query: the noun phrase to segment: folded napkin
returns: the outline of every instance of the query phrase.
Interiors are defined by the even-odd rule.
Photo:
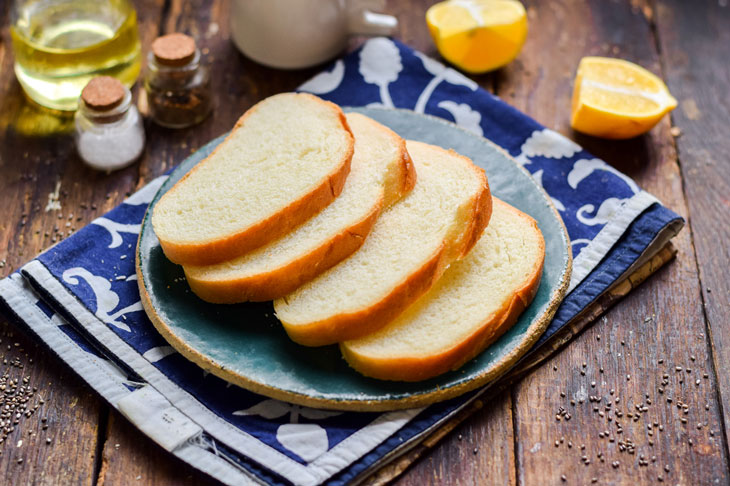
[[[120,412],[166,450],[226,484],[268,483],[301,485],[342,484],[357,481],[417,443],[461,410],[484,390],[420,409],[381,413],[334,412],[312,409],[273,400],[231,385],[206,373],[177,353],[158,334],[142,310],[134,269],[134,249],[145,209],[164,180],[164,176],[153,181],[110,212],[37,257],[0,283],[0,298],[22,326],[30,330]],[[477,86],[475,82],[408,47],[386,38],[375,38],[303,85],[301,89],[346,106],[380,106],[406,108],[451,120],[505,148],[546,189],[563,218],[573,244],[574,267],[570,290],[549,328],[531,353],[618,281],[642,263],[682,227],[683,221],[625,176],[558,133],[543,127]]]

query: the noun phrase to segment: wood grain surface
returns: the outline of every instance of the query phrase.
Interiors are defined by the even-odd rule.
[[[715,481],[728,482],[727,451],[721,439],[718,407],[713,398],[716,379],[708,346],[697,278],[691,278],[695,257],[689,232],[684,230],[675,241],[679,253],[677,261],[661,270],[580,336],[575,343],[513,388],[517,445],[518,478],[521,484],[559,483],[563,474],[571,484],[589,484],[595,477],[599,484],[653,484],[661,478],[676,484],[711,484]],[[647,135],[628,141],[608,143],[570,132],[568,110],[575,68],[583,55],[595,55],[625,58],[662,76],[660,60],[652,31],[654,19],[651,4],[579,1],[529,2],[532,25],[540,23],[541,31],[533,33],[518,62],[506,70],[498,92],[504,97],[505,87],[516,106],[552,128],[572,137],[593,153],[634,178],[640,185],[686,218],[687,212],[677,158],[667,117]],[[621,440],[635,443],[633,455],[619,447]],[[573,418],[569,421],[555,418],[562,406]],[[545,47],[552,41],[551,63],[545,63]],[[688,415],[676,407],[679,400],[690,405]],[[704,371],[711,375],[696,387],[695,381]],[[636,405],[647,408],[635,422]],[[693,369],[694,374],[674,371],[676,366]],[[670,384],[661,387],[664,373],[670,373]],[[600,397],[600,402],[588,401],[589,396]],[[536,415],[536,406],[544,411]]]
[[[527,45],[515,62],[497,73],[473,77],[478,83],[547,126],[565,134],[631,177],[688,220],[688,226],[675,241],[679,256],[580,334],[564,351],[502,393],[485,400],[466,421],[417,451],[420,460],[397,467],[399,485],[452,484],[592,484],[655,484],[660,478],[668,484],[730,484],[726,427],[730,426],[730,340],[728,262],[728,198],[730,142],[726,135],[730,114],[730,69],[726,53],[730,40],[730,10],[724,1],[640,0],[525,0],[530,27]],[[158,34],[183,32],[194,35],[211,67],[218,108],[198,127],[172,131],[147,122],[147,149],[139,163],[109,176],[84,167],[75,153],[70,135],[71,120],[46,113],[27,102],[13,74],[7,8],[0,11],[0,275],[6,276],[39,252],[118,204],[125,196],[174,165],[203,144],[228,130],[248,107],[270,94],[292,90],[319,70],[279,71],[259,66],[238,53],[229,40],[230,0],[135,0],[144,51]],[[166,453],[110,409],[48,351],[40,348],[5,318],[0,318],[0,378],[26,380],[36,412],[22,417],[0,445],[0,475],[7,484],[199,485],[215,482]],[[636,61],[664,78],[681,105],[646,136],[614,143],[571,132],[568,123],[571,84],[579,59],[585,55],[604,55]],[[401,20],[397,38],[438,59],[423,19],[429,0],[390,0],[386,9]],[[46,209],[50,196],[62,209]],[[601,396],[601,404],[589,401],[588,396]],[[353,49],[362,39],[351,40]],[[144,112],[144,98],[137,103]]]
[[[656,23],[665,79],[670,89],[679,101],[679,108],[672,113],[677,135],[676,144],[684,180],[691,227],[691,237],[695,250],[701,288],[701,300],[711,340],[715,368],[726,370],[730,359],[730,283],[728,276],[730,227],[721,215],[730,213],[730,165],[730,140],[727,135],[730,121],[730,67],[725,46],[730,45],[730,9],[721,2],[703,2],[703,8],[697,8],[691,3],[676,1],[659,1],[656,7]],[[718,373],[719,389],[726,431],[730,424],[730,373]]]

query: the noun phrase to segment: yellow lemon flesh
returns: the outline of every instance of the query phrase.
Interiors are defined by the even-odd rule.
[[[580,62],[575,80],[572,102],[571,119],[571,128],[584,133],[604,138],[617,139],[632,138],[648,131],[667,113],[677,106],[677,101],[671,95],[663,81],[647,70],[633,63],[619,59],[596,57],[584,57]]]
[[[527,19],[525,10],[521,3],[515,0],[450,0],[433,5],[427,10],[426,19],[430,33],[441,55],[448,61],[463,70],[472,73],[481,73],[499,68],[511,62],[519,53],[525,41],[527,33]]]

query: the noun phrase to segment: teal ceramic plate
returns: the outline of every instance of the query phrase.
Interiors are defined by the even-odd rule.
[[[349,110],[363,113],[390,127],[404,138],[418,140],[455,150],[469,157],[486,171],[492,193],[536,219],[546,241],[545,265],[542,280],[535,299],[511,329],[483,353],[460,369],[423,382],[412,383],[380,381],[363,377],[349,367],[341,357],[337,346],[306,348],[290,341],[274,315],[272,303],[255,303],[235,305],[216,305],[205,303],[193,294],[185,281],[182,268],[166,259],[150,224],[149,210],[144,220],[137,252],[137,266],[140,288],[147,313],[157,328],[176,350],[208,371],[228,381],[263,395],[307,406],[345,410],[385,410],[416,407],[454,397],[487,383],[507,371],[536,341],[546,328],[567,288],[571,269],[570,245],[565,228],[549,198],[528,173],[497,146],[446,121],[404,110],[360,108]],[[219,137],[185,160],[162,186],[149,207],[154,206],[162,195],[220,142]]]

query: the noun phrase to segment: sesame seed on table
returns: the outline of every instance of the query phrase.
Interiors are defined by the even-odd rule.
[[[725,50],[730,43],[730,7],[724,1],[640,0],[556,0],[549,2],[527,0],[529,38],[517,60],[494,74],[471,76],[483,87],[544,124],[566,135],[626,174],[688,221],[674,242],[678,254],[599,317],[550,360],[469,408],[447,432],[414,449],[395,465],[364,481],[371,486],[389,480],[403,486],[431,484],[730,484],[727,431],[730,426],[730,281],[727,277],[730,229],[727,223],[730,143],[727,133],[730,68]],[[0,217],[0,278],[10,274],[35,255],[89,223],[211,139],[227,130],[247,107],[272,94],[292,90],[322,68],[282,72],[262,67],[240,55],[229,40],[230,0],[135,0],[144,53],[160,33],[184,32],[193,36],[209,61],[218,105],[213,115],[197,127],[172,131],[146,122],[147,148],[139,162],[110,176],[85,167],[76,155],[71,136],[63,133],[73,120],[44,116],[25,99],[14,75],[7,8],[0,11]],[[113,410],[61,362],[0,313],[0,476],[15,484],[73,484],[96,485],[137,484],[216,484],[213,480],[166,453]],[[579,59],[587,55],[619,57],[636,62],[663,78],[680,106],[645,136],[625,141],[609,141],[577,134],[569,128],[571,84]],[[438,59],[423,18],[430,1],[389,0],[384,10],[399,17],[398,39]],[[349,48],[355,48],[363,39],[354,38]]]

